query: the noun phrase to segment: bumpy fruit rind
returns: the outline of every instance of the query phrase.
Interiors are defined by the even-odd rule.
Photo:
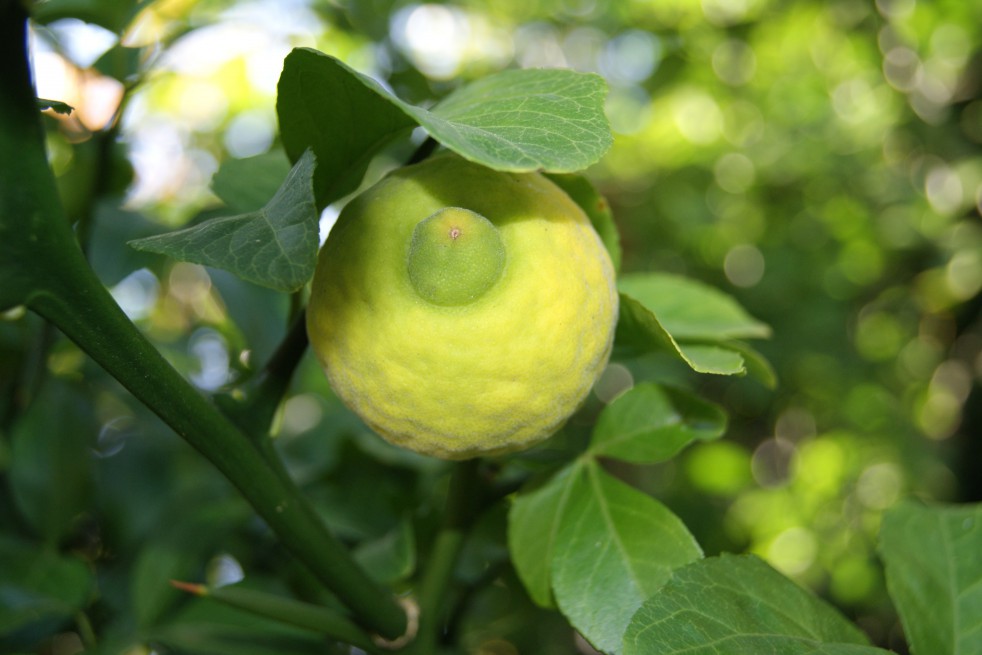
[[[320,253],[307,315],[310,341],[337,395],[374,430],[390,442],[426,454],[453,460],[525,449],[553,434],[579,406],[608,361],[617,313],[617,293],[611,260],[585,214],[563,191],[541,175],[498,173],[449,154],[395,171],[351,202],[343,211]],[[437,304],[419,295],[409,276],[409,260],[414,230],[421,221],[448,207],[468,209],[492,222],[504,247],[504,265],[492,286],[463,304]]]

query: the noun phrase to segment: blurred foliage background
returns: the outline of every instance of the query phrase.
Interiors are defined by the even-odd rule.
[[[601,73],[611,86],[607,107],[616,138],[610,153],[587,174],[609,199],[622,234],[625,269],[686,273],[729,292],[775,331],[761,349],[774,365],[780,382],[772,391],[753,379],[686,378],[731,412],[731,429],[722,441],[697,445],[671,464],[621,472],[662,499],[686,521],[708,553],[750,550],[846,610],[880,644],[903,649],[874,546],[881,513],[904,495],[963,502],[982,498],[982,4],[960,0],[657,0],[512,0],[426,4],[385,0],[48,1],[34,5],[33,45],[39,96],[65,101],[77,109],[71,116],[47,115],[49,153],[67,208],[94,266],[129,315],[197,386],[210,393],[246,376],[269,356],[288,326],[292,300],[213,271],[128,250],[125,240],[166,230],[203,214],[228,213],[209,189],[213,175],[241,185],[242,161],[269,174],[242,186],[242,211],[262,204],[288,169],[277,143],[275,92],[282,61],[292,47],[309,46],[336,55],[414,103],[441,97],[467,80],[507,67],[565,67]],[[5,487],[0,505],[0,546],[6,562],[35,562],[38,543],[63,581],[57,604],[27,619],[0,623],[0,651],[25,647],[58,630],[45,652],[69,652],[92,631],[128,653],[149,652],[156,641],[225,652],[174,618],[215,612],[161,584],[169,578],[235,580],[247,568],[257,585],[317,598],[224,481],[72,347],[32,316],[13,311],[0,322],[0,467]],[[293,472],[343,537],[361,545],[390,583],[406,579],[413,567],[407,517],[425,525],[442,464],[395,452],[376,439],[332,397],[320,372],[308,357],[277,420],[279,444]],[[526,600],[497,589],[473,602],[500,623],[471,626],[474,653],[524,652],[514,616],[534,611]],[[619,360],[612,365],[570,433],[637,377],[678,378],[682,373],[651,357]],[[471,553],[475,579],[489,561],[501,561],[503,517],[492,515]],[[371,174],[376,177],[412,151],[405,144],[379,159]],[[556,653],[574,648],[569,635],[556,638]],[[339,208],[330,207],[321,220],[325,235]],[[552,618],[535,629],[562,631]]]

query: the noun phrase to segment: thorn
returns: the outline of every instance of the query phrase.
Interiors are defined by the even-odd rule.
[[[170,584],[177,589],[199,596],[206,596],[208,593],[208,588],[204,585],[191,583],[175,580],[170,580]]]

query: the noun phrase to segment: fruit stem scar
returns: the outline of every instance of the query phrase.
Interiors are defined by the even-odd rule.
[[[460,228],[455,226],[449,230],[449,235],[451,240],[455,240],[460,236],[461,232]]]

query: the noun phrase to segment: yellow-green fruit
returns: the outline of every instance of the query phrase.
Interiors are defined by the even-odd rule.
[[[333,389],[367,424],[390,442],[426,454],[453,460],[524,449],[552,435],[580,405],[609,358],[617,312],[617,292],[610,258],[584,212],[561,190],[542,175],[497,173],[453,155],[442,155],[394,172],[351,202],[342,212],[319,256],[308,311],[308,334]]]

